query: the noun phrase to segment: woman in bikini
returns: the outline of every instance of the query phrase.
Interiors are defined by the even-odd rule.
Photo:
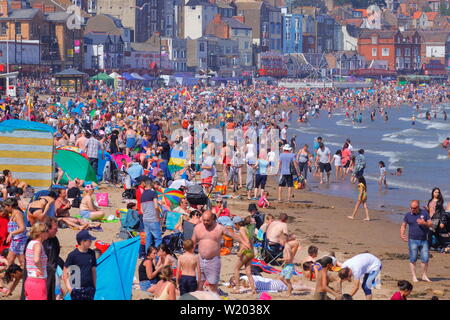
[[[247,227],[251,222],[252,217],[248,216],[242,221],[237,223],[239,226],[239,230],[240,246],[238,254],[238,260],[235,267],[234,272],[235,279],[239,279],[239,273],[240,269],[244,266],[245,268],[245,272],[249,280],[250,285],[252,293],[256,295],[256,290],[255,286],[251,272],[251,262],[254,257],[253,244],[252,240],[253,236],[249,231]],[[238,281],[234,290],[234,293],[240,293]]]
[[[28,186],[26,182],[21,181],[18,179],[13,178],[12,173],[10,170],[6,169],[7,170],[3,170],[3,174],[5,177],[5,183],[8,191],[9,193],[10,188],[13,187],[21,188],[21,189],[25,190],[27,187]]]
[[[31,225],[38,221],[42,222],[47,214],[52,207],[54,210],[54,203],[58,196],[56,192],[52,191],[46,196],[42,196],[38,199],[30,203],[28,210],[27,218]]]

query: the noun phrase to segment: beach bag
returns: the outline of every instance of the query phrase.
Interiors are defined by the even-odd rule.
[[[79,197],[75,198],[74,198],[71,203],[72,203],[72,207],[75,208],[79,208],[81,204],[81,198]]]
[[[108,193],[97,193],[96,195],[96,199],[98,206],[104,207],[108,207],[109,204],[109,200]]]
[[[206,205],[208,201],[208,198],[204,192],[203,187],[198,184],[194,184],[196,185],[189,186],[187,190],[186,198],[188,201],[190,205]]]
[[[298,175],[297,174],[297,173],[294,162],[295,161],[291,161],[290,164],[290,174],[294,176]]]

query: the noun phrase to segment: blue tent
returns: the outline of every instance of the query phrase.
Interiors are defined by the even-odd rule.
[[[137,80],[139,79],[137,79],[130,74],[125,72],[125,73],[122,74],[122,77],[126,79],[124,80],[130,81]]]
[[[44,132],[48,132],[53,133],[57,130],[56,129],[48,125],[42,123],[31,121],[22,120],[14,119],[9,119],[11,120],[6,120],[0,123],[0,131],[3,132],[12,132],[16,130],[26,130]]]
[[[130,239],[118,242],[113,242],[104,254],[97,260],[97,276],[95,300],[131,300],[132,294],[132,285],[139,253],[140,241],[140,237],[135,237]]]
[[[97,266],[96,271],[97,275],[96,284],[96,291],[94,300],[131,300],[132,296],[132,287],[134,275],[138,258],[140,243],[140,237],[135,237],[127,240],[112,243],[106,251],[97,261]],[[64,298],[64,300],[71,300],[69,292]]]

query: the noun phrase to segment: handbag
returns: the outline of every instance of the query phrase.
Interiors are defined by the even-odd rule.
[[[294,161],[291,161],[290,164],[290,174],[294,176],[297,175],[297,171],[294,164]]]

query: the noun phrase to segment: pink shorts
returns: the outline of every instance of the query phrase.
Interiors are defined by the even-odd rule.
[[[25,282],[25,294],[26,300],[47,300],[47,296],[46,279],[27,277],[26,281]]]

